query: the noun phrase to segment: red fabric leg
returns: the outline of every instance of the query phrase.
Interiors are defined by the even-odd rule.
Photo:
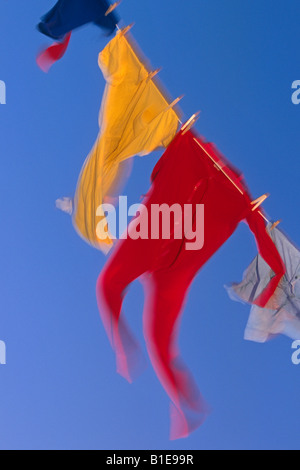
[[[113,350],[115,351],[117,364],[117,372],[131,383],[138,370],[138,363],[141,357],[141,353],[137,343],[130,331],[125,320],[121,315],[122,304],[128,285],[148,270],[152,257],[151,247],[153,243],[148,243],[146,249],[144,240],[137,240],[127,239],[119,242],[114,252],[98,278],[96,289],[97,300],[101,318]]]
[[[201,425],[209,412],[209,408],[204,401],[190,373],[181,361],[177,344],[178,322],[192,278],[189,272],[185,274],[178,270],[163,270],[152,274],[146,286],[146,301],[144,313],[144,333],[151,362],[161,383],[172,401],[171,410],[171,427],[170,438],[175,439],[188,436],[191,431]]]

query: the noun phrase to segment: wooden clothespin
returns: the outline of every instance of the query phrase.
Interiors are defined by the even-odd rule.
[[[135,23],[131,23],[130,25],[120,30],[118,31],[120,31],[120,35],[122,36],[125,35],[133,28],[134,24]]]
[[[159,68],[149,73],[149,79],[152,80],[162,69],[163,68]]]
[[[277,220],[279,221],[274,222],[271,227],[270,229],[271,231],[277,227],[281,222],[281,220]]]
[[[252,211],[255,211],[267,198],[271,195],[267,193],[268,194],[265,194],[257,199],[251,202],[251,205],[254,205],[254,208],[253,206]]]
[[[190,119],[184,124],[181,130],[183,135],[189,131],[199,118],[200,112],[200,111],[192,115]]]
[[[171,103],[170,104],[167,109],[169,109],[175,107],[178,103],[179,102],[184,98],[184,95],[181,95],[181,96],[177,98]]]
[[[116,2],[109,7],[105,14],[105,16],[107,16],[119,6],[121,2],[121,0],[120,0]]]

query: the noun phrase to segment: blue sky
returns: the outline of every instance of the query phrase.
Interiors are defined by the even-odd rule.
[[[99,318],[95,295],[95,282],[107,258],[83,242],[74,231],[69,217],[54,208],[57,197],[73,195],[79,171],[98,133],[98,115],[104,84],[96,58],[107,41],[96,27],[90,26],[75,32],[65,58],[46,75],[35,65],[35,55],[49,41],[34,29],[39,17],[53,5],[53,1],[43,0],[29,2],[0,0],[0,80],[6,81],[7,105],[0,105],[1,278],[0,313],[0,339],[7,345],[7,365],[0,367],[0,449],[9,449],[299,449],[299,408],[300,367],[291,364],[292,340],[282,337],[263,345],[247,342],[242,339],[250,308],[228,299],[224,285],[241,279],[242,273],[256,253],[256,245],[248,227],[244,223],[199,274],[194,282],[183,317],[180,336],[182,355],[213,411],[203,426],[185,440],[169,441],[169,400],[150,366],[134,384],[130,385],[115,373],[114,358]],[[159,76],[173,98],[185,93],[181,106],[185,119],[201,109],[201,116],[196,126],[199,133],[215,143],[223,154],[242,170],[255,198],[266,192],[272,194],[263,206],[273,220],[282,219],[281,228],[300,245],[298,210],[300,141],[299,137],[300,107],[292,104],[292,82],[300,79],[299,42],[300,3],[295,0],[172,0],[124,0],[118,11],[125,25],[134,22],[133,35],[155,68],[164,67]],[[151,170],[162,153],[157,153],[135,160],[131,177],[123,192],[133,204],[148,190]],[[124,304],[127,318],[142,344],[143,291],[138,281],[132,285]]]

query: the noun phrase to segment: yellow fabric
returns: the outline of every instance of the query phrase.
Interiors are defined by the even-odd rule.
[[[112,242],[108,234],[107,227],[100,240],[96,233],[96,228],[102,218],[96,215],[97,209],[113,187],[119,175],[119,167],[121,162],[135,155],[145,155],[160,147],[167,147],[176,134],[178,126],[178,116],[153,80],[151,75],[147,68],[138,56],[134,47],[126,34],[120,31],[99,55],[99,66],[102,71],[107,83],[102,102],[99,119],[100,132],[96,142],[82,169],[77,186],[74,203],[73,224],[81,236],[94,247],[105,250]]]

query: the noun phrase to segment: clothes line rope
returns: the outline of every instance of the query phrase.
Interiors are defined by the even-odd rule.
[[[205,153],[210,159],[213,163],[216,166],[241,194],[244,194],[243,190],[236,184],[213,157],[201,144],[195,137],[194,140],[197,144]],[[198,120],[200,115],[200,111],[191,116],[191,117],[184,125],[179,116],[177,116],[179,124],[182,126],[181,130],[184,134],[190,130]],[[251,209],[254,211],[260,207],[263,202],[269,197],[269,194],[265,194],[251,203],[255,206]],[[123,34],[125,39],[127,40],[126,35],[132,28],[134,24],[132,24],[122,29],[117,25],[116,26],[118,32]],[[149,70],[149,76],[152,80],[162,69],[158,69],[151,72]],[[173,101],[168,107],[174,107],[184,96],[184,94]],[[118,1],[110,7],[107,13],[108,14],[116,8],[122,1]],[[271,224],[271,222],[259,209],[258,214],[267,222],[265,223]],[[272,224],[271,229],[272,230],[280,224],[282,220],[278,220]],[[136,52],[128,40],[127,42],[129,46],[136,56]]]

